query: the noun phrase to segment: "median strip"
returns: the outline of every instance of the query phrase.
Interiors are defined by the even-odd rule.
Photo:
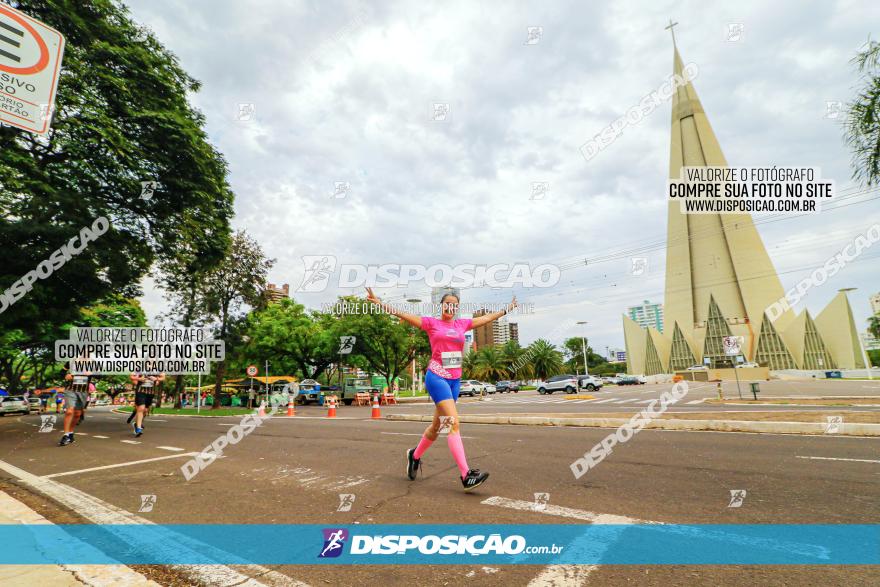
[[[787,421],[736,420],[715,418],[707,419],[690,419],[666,417],[654,419],[645,424],[644,428],[666,430],[707,431],[765,433],[830,435],[839,436],[880,436],[880,424],[874,423],[848,422],[839,424],[839,430],[833,434],[827,434],[827,422],[811,421],[804,422]],[[630,421],[630,417],[618,418],[589,414],[518,415],[514,414],[468,415],[458,414],[461,423],[509,425],[616,428]],[[386,420],[428,422],[432,421],[433,415],[407,414],[392,414],[386,416]],[[690,418],[701,414],[687,414]]]

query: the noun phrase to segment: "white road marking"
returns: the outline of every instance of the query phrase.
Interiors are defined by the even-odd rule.
[[[856,462],[875,463],[880,464],[880,460],[861,459],[843,458],[822,457],[812,456],[796,456],[796,458],[816,460],[826,460],[841,461]]]
[[[197,455],[199,453],[191,452],[189,453],[172,455],[134,461],[90,468],[45,475],[44,478],[52,478],[82,473],[116,468],[123,467],[145,463],[183,457],[189,457]]]
[[[581,520],[596,524],[655,524],[660,522],[647,521],[620,515],[603,514],[545,503],[542,509],[537,509],[538,505],[534,502],[504,498],[495,495],[481,502],[482,504],[533,512],[564,517]]]
[[[692,405],[702,403],[706,400],[703,399],[698,399],[700,400],[694,400],[686,402],[687,405]]]
[[[46,478],[37,476],[4,461],[0,461],[0,469],[14,476],[31,488],[75,511],[92,523],[104,525],[111,533],[114,525],[155,524],[149,520],[137,516],[72,487]],[[266,585],[276,586],[309,587],[306,583],[295,580],[288,576],[259,565],[244,565],[244,569],[258,576],[260,580],[247,576],[226,565],[201,565],[169,565],[169,567],[189,578],[192,583],[230,587],[256,587]],[[175,549],[198,553],[199,558],[206,553],[213,551],[213,547],[185,536],[172,533]]]
[[[616,401],[617,398],[612,398],[608,399],[605,399],[596,401],[595,403],[597,404],[601,404],[608,403],[614,401]]]
[[[140,441],[128,440],[121,440],[121,442],[129,444],[135,444],[133,445],[141,444],[141,442]]]
[[[108,436],[96,435],[91,436],[94,438],[104,439],[108,439],[109,438]]]
[[[94,587],[108,587],[114,585],[135,585],[139,587],[160,587],[158,584],[123,564],[81,565],[62,564],[58,566],[66,571],[74,574],[77,579],[77,585],[81,580],[84,584]],[[6,516],[21,524],[34,525],[51,525],[52,523],[23,503],[0,491],[0,508]],[[80,547],[97,557],[103,557],[100,551],[82,544]],[[42,567],[47,565],[28,567],[37,572]],[[20,576],[21,584],[27,584],[27,578]]]
[[[181,452],[185,450],[186,449],[176,447],[168,446],[157,446],[158,450],[159,449],[175,452]]]
[[[620,400],[613,402],[616,404],[625,404],[634,402],[638,401],[637,399],[633,398],[631,399],[626,399]]]

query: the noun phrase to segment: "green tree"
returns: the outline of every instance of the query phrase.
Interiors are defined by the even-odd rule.
[[[262,360],[269,360],[273,367],[273,371],[279,374],[297,374],[304,378],[316,379],[326,372],[331,364],[338,360],[339,339],[336,335],[337,327],[335,322],[315,313],[307,312],[304,306],[290,299],[285,299],[268,305],[265,309],[255,311],[248,315],[245,330],[249,339],[242,351],[252,360],[255,356]]]
[[[868,186],[876,184],[880,179],[880,43],[869,39],[862,50],[853,59],[861,77],[861,87],[855,100],[849,104],[845,126],[845,139],[852,149],[853,155],[852,163],[854,179],[860,180]]]
[[[522,348],[517,341],[510,340],[501,347],[501,352],[507,372],[504,377],[507,379],[528,379],[534,377],[532,366],[527,355],[527,349]]]
[[[562,353],[553,345],[544,339],[539,339],[528,346],[526,354],[529,358],[534,376],[539,379],[543,379],[561,373],[564,367],[564,362]]]
[[[202,292],[200,297],[203,301],[205,313],[214,319],[217,338],[224,341],[226,354],[234,354],[236,347],[234,337],[226,337],[235,331],[229,327],[242,317],[240,311],[243,305],[255,306],[260,303],[267,279],[269,269],[274,265],[274,259],[267,259],[258,243],[243,231],[238,231],[233,236],[229,251],[217,266],[206,274],[200,285]],[[216,362],[213,409],[219,409],[222,384],[226,368],[225,360]]]
[[[31,291],[0,312],[0,332],[21,331],[24,344],[36,344],[54,335],[58,328],[80,319],[79,310],[116,293],[129,298],[139,294],[138,283],[154,262],[171,258],[184,242],[192,241],[206,257],[223,250],[227,242],[233,197],[226,180],[227,164],[206,139],[203,116],[188,104],[188,95],[199,90],[199,84],[182,70],[176,57],[162,46],[150,30],[133,23],[125,6],[110,0],[29,0],[14,3],[19,9],[59,30],[67,40],[50,132],[42,137],[8,126],[0,127],[0,242],[4,248],[0,292],[8,288],[102,216],[108,220],[110,229],[43,279],[36,280]],[[159,182],[152,199],[140,198],[142,180]],[[182,220],[189,219],[191,230],[182,227]]]
[[[395,378],[402,374],[416,355],[430,355],[430,348],[427,335],[422,331],[402,322],[397,318],[384,313],[349,313],[340,316],[340,335],[352,335],[356,337],[356,342],[350,358],[363,359],[367,371],[384,377],[391,384]],[[347,297],[347,301],[367,307],[363,299]]]
[[[505,379],[509,374],[504,356],[500,348],[493,345],[480,348],[474,353],[469,354],[475,354],[474,372],[477,379],[489,382],[494,382]]]
[[[875,339],[880,339],[880,314],[875,314],[869,318],[868,323],[868,330]]]

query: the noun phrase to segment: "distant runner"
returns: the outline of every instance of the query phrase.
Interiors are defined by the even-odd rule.
[[[65,446],[74,442],[74,427],[82,421],[84,412],[88,402],[88,396],[89,386],[92,380],[92,374],[78,374],[74,375],[68,372],[65,376],[66,386],[64,393],[65,410],[64,421],[64,434],[62,438],[59,442],[59,446]],[[65,369],[70,368],[67,365]]]
[[[134,428],[134,435],[137,437],[141,436],[143,432],[144,419],[152,405],[154,397],[161,393],[161,388],[165,378],[165,374],[161,373],[157,375],[148,375],[137,373],[132,373],[131,377],[132,383],[136,385],[135,398],[135,409],[126,421],[131,424],[132,419],[135,419]]]

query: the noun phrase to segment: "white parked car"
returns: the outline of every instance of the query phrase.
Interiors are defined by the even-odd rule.
[[[484,393],[491,394],[497,393],[496,392],[496,386],[490,383],[483,382],[483,385]]]
[[[462,380],[460,386],[460,395],[462,396],[466,395],[472,397],[475,395],[481,394],[483,389],[483,384],[476,380]]]
[[[707,370],[707,367],[704,365],[694,365],[689,367],[685,370],[690,371]]]
[[[0,416],[17,413],[26,415],[30,413],[30,408],[26,399],[22,396],[4,396],[0,398]]]
[[[538,381],[536,387],[539,394],[551,394],[556,391],[563,391],[566,393],[576,393],[578,389],[578,380],[575,375],[567,374],[562,375],[557,375],[549,378],[545,381]]]
[[[756,363],[750,362],[749,363],[745,363],[739,364],[736,365],[736,368],[755,368],[760,366]]]
[[[590,375],[583,375],[578,378],[580,388],[590,391],[598,390],[603,386],[603,382],[600,378]]]

